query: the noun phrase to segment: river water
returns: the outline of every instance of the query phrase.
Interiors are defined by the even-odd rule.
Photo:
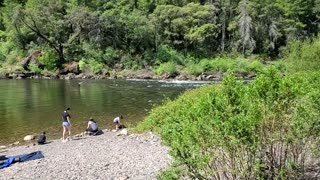
[[[173,99],[186,90],[195,88],[201,86],[204,82],[176,81],[150,81],[128,80],[0,80],[0,146],[18,141],[22,142],[25,135],[30,134],[38,134],[45,130],[49,139],[59,138],[62,134],[62,125],[61,114],[66,107],[70,108],[73,135],[84,131],[86,127],[88,119],[92,116],[96,121],[101,129],[108,128],[114,128],[112,122],[113,118],[121,114],[124,116],[123,123],[130,126],[134,126],[138,122],[143,120],[147,113],[153,106],[161,103],[167,98]]]

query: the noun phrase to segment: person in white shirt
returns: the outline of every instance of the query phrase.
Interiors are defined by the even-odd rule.
[[[116,128],[116,130],[118,130],[121,124],[120,120],[124,118],[123,117],[121,114],[119,117],[114,118],[113,123],[115,124]]]
[[[98,132],[98,125],[97,124],[92,117],[90,117],[86,131],[88,131],[92,133],[94,133]]]

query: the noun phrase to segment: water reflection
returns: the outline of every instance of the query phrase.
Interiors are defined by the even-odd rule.
[[[61,114],[65,107],[71,107],[71,111],[73,128],[74,134],[83,131],[89,117],[94,117],[101,128],[112,128],[112,119],[120,114],[125,116],[124,122],[128,122],[132,124],[142,120],[145,116],[147,111],[151,108],[153,104],[158,104],[167,98],[174,98],[187,89],[198,87],[204,83],[184,81],[180,82],[164,81],[116,80],[1,80],[0,83],[0,145],[14,142],[21,139],[27,134],[37,134],[43,131],[47,131],[48,136],[54,138],[61,136]]]

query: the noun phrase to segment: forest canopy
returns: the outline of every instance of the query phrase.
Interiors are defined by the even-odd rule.
[[[118,63],[129,69],[136,69],[159,65],[169,61],[179,65],[188,66],[205,58],[212,58],[232,54],[248,56],[257,54],[267,60],[281,58],[282,50],[291,41],[301,41],[317,36],[319,31],[320,15],[320,0],[157,0],[58,0],[54,1],[48,0],[0,0],[0,64],[15,64],[34,51],[40,50],[46,53],[40,60],[47,70],[53,70],[61,67],[64,63],[75,61],[83,65],[89,65],[96,68],[98,73],[104,67],[112,68]]]

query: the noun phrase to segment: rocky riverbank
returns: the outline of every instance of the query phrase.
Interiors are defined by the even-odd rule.
[[[7,168],[0,170],[0,179],[104,179],[117,180],[132,179],[136,180],[155,179],[159,172],[167,167],[171,160],[168,154],[168,148],[161,145],[158,137],[151,133],[142,134],[120,135],[116,132],[105,130],[103,134],[96,136],[74,136],[72,140],[64,143],[60,140],[53,140],[44,145],[25,145],[13,147],[6,150],[1,150],[1,155],[9,156],[30,153],[36,151],[42,151],[44,158],[25,162],[16,163]]]
[[[33,73],[27,72],[19,72],[0,74],[0,79],[68,79],[66,80],[75,79],[145,79],[164,80],[169,79],[182,80],[205,81],[203,80],[212,81],[218,81],[222,80],[223,74],[221,73],[207,74],[203,74],[196,76],[184,74],[177,74],[171,75],[165,74],[161,75],[157,75],[150,71],[145,70],[139,71],[124,70],[122,71],[116,71],[111,73],[93,74],[82,73],[78,74],[72,73],[70,72],[66,74],[45,74],[37,75]],[[236,73],[236,77],[240,79],[250,80],[255,78],[256,74],[254,73]]]

